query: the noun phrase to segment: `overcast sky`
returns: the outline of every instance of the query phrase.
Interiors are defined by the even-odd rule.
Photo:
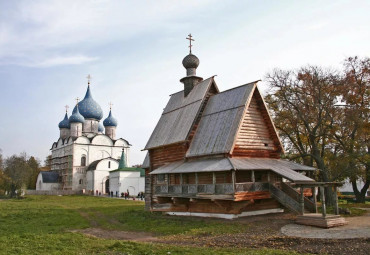
[[[195,40],[193,52],[201,60],[196,75],[206,78],[217,74],[216,81],[221,91],[262,78],[274,68],[295,68],[308,64],[337,68],[345,58],[356,55],[364,57],[370,55],[370,1],[239,1],[197,1],[110,1],[106,0],[12,1],[0,0],[0,147],[6,157],[24,151],[43,160],[50,152],[51,144],[59,138],[58,124],[63,118],[66,104],[73,108],[76,97],[83,98],[87,87],[86,77],[89,73],[93,77],[91,87],[93,97],[102,107],[105,119],[109,110],[108,102],[114,103],[112,113],[118,120],[117,136],[126,139],[133,145],[131,149],[131,164],[141,163],[145,155],[142,151],[171,94],[183,89],[179,80],[187,74],[181,63],[183,58],[188,54],[188,41],[184,39],[191,32]]]

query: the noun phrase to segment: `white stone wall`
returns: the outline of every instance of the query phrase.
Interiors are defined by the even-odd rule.
[[[64,139],[70,136],[70,129],[66,128],[60,128],[60,138]]]
[[[105,134],[111,138],[111,139],[115,140],[116,138],[116,127],[112,126],[108,126],[106,127],[105,128]]]
[[[119,162],[115,160],[111,159],[104,159],[97,164],[96,169],[97,170],[88,170],[86,176],[87,176],[86,181],[87,192],[88,191],[93,191],[95,195],[97,189],[101,194],[105,194],[105,183],[106,181],[109,177],[109,171],[111,171],[117,169],[118,167]],[[109,162],[110,164],[110,169],[109,166]]]
[[[139,192],[144,192],[145,186],[145,184],[144,177],[140,177],[140,172],[120,171],[114,171],[116,172],[112,172],[109,174],[110,190],[114,192],[113,193],[115,196],[117,190],[119,195],[122,193],[129,191],[130,195],[131,196],[137,196]]]
[[[52,159],[73,155],[73,159],[72,190],[95,190],[99,186],[100,192],[105,191],[105,183],[102,191],[101,179],[98,186],[97,182],[93,184],[89,176],[87,176],[86,171],[91,163],[97,160],[108,158],[112,158],[118,160],[120,159],[122,152],[122,148],[125,147],[125,153],[127,165],[129,166],[129,150],[127,142],[122,139],[120,139],[113,141],[107,136],[103,134],[98,134],[90,140],[90,139],[84,136],[80,136],[74,141],[70,138],[66,139],[63,145],[63,139],[59,139],[55,146],[53,144],[52,155]],[[81,166],[81,157],[86,155],[86,166]],[[118,161],[117,165],[108,169],[103,169],[106,171],[114,170],[118,168]],[[56,165],[52,165],[52,170],[57,170],[58,166]],[[96,173],[96,178],[101,178],[101,174]],[[83,183],[79,183],[81,179]],[[90,184],[88,183],[90,179]],[[108,176],[109,174],[104,175]]]
[[[73,137],[78,137],[82,135],[82,123],[71,123],[70,126],[70,135]]]
[[[94,119],[85,119],[85,121],[83,127],[83,132],[86,133],[84,132],[91,133],[98,133],[98,127],[99,121],[98,121]]]

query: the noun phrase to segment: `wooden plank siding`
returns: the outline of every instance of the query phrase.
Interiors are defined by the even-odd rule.
[[[256,89],[246,111],[237,135],[235,145],[231,156],[238,157],[260,157],[279,158],[281,151],[278,138],[273,127],[269,116],[259,92]]]

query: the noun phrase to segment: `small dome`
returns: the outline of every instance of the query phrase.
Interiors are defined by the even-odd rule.
[[[60,122],[58,126],[59,126],[60,130],[61,128],[65,128],[69,129],[70,127],[70,125],[67,113],[66,112],[64,119]]]
[[[77,104],[73,111],[72,115],[70,116],[69,121],[71,123],[84,123],[85,119],[80,113],[79,110],[78,104]]]
[[[103,124],[105,127],[110,126],[114,126],[116,127],[118,123],[116,119],[112,116],[111,111],[110,109],[109,115],[103,122]]]
[[[104,128],[102,124],[99,122],[98,128],[98,132],[104,133],[102,132],[104,132]]]
[[[182,62],[183,65],[186,69],[191,68],[197,68],[199,66],[199,62],[200,63],[198,58],[194,55],[190,53],[190,54],[185,57]]]
[[[103,117],[103,112],[100,106],[92,97],[90,89],[90,86],[88,86],[87,91],[83,100],[79,102],[79,110],[83,117],[87,119],[92,119],[101,120]],[[75,106],[74,111],[76,108]]]

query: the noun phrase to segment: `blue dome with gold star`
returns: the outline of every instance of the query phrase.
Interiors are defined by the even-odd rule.
[[[58,128],[65,128],[69,129],[70,127],[69,118],[68,120],[68,115],[66,112],[64,119],[60,122],[58,126],[60,127]]]
[[[92,97],[90,89],[90,86],[88,86],[86,94],[83,100],[78,104],[79,106],[79,110],[82,116],[86,119],[92,119],[101,120],[103,117],[103,112],[100,106]],[[73,108],[76,109],[76,108],[77,107]]]
[[[79,105],[80,103],[76,105],[72,113],[72,114],[69,119],[69,123],[84,123],[85,119],[80,113],[79,110]]]
[[[108,126],[112,126],[116,127],[118,123],[116,119],[112,116],[111,110],[110,109],[109,116],[104,120],[103,124],[106,128]]]

